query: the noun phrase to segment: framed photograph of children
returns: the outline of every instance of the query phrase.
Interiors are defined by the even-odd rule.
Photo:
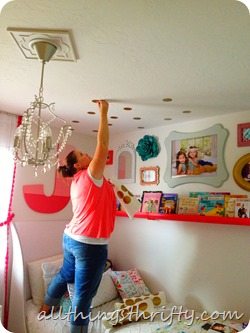
[[[142,197],[141,212],[150,213],[158,213],[162,194],[162,191],[143,191]]]
[[[183,133],[174,131],[169,134],[165,141],[165,145],[167,150],[167,166],[164,177],[169,187],[173,187],[187,183],[205,183],[217,187],[221,186],[228,177],[228,171],[227,171],[224,159],[224,148],[228,135],[228,130],[224,128],[221,124],[217,124],[202,131],[187,133]]]

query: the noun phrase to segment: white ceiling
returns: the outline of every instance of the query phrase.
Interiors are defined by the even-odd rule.
[[[80,124],[72,124],[75,129],[86,134],[95,135],[92,131],[97,129],[98,114],[90,115],[86,112],[98,110],[96,104],[92,103],[92,99],[107,99],[111,102],[109,116],[117,116],[118,119],[109,119],[111,134],[136,130],[140,126],[146,128],[173,124],[173,130],[178,128],[177,123],[217,115],[250,110],[250,16],[247,7],[241,2],[234,0],[31,0],[16,0],[8,3],[3,9],[0,18],[0,110],[21,115],[38,92],[40,80],[41,65],[38,60],[29,60],[24,57],[6,28],[13,27],[20,28],[69,29],[72,33],[78,58],[76,62],[66,62],[50,61],[45,67],[44,92],[45,102],[56,102],[55,113],[68,121],[79,120]],[[174,101],[166,103],[161,100],[169,96]],[[131,107],[133,111],[124,111],[123,107]],[[189,109],[192,113],[182,114]],[[243,122],[250,119],[238,119]],[[138,116],[141,120],[133,120]]]

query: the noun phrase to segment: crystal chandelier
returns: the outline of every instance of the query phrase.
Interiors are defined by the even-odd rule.
[[[15,162],[23,166],[32,165],[35,169],[35,173],[36,177],[40,166],[44,173],[58,163],[58,157],[66,145],[68,138],[72,133],[72,127],[66,124],[65,120],[55,115],[54,110],[54,103],[48,104],[44,102],[43,91],[43,85],[44,69],[45,63],[49,61],[56,51],[57,47],[54,43],[47,40],[35,40],[32,44],[36,51],[39,59],[42,61],[42,66],[40,86],[38,97],[36,94],[34,100],[30,105],[30,106],[24,113],[22,117],[22,122],[16,130],[14,138],[14,145],[13,150]],[[59,122],[62,123],[57,137],[53,143],[53,138],[56,134],[52,135],[51,125]]]

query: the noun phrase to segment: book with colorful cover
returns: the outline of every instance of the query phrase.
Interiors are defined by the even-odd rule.
[[[183,195],[179,197],[178,204],[178,210],[177,208],[178,214],[191,215],[198,215],[199,198],[197,197],[191,197],[188,195]]]
[[[229,192],[209,192],[209,194],[216,195],[224,195],[224,196],[232,194]]]
[[[189,192],[189,197],[197,197],[195,198],[199,197],[198,198],[210,195],[210,192]]]
[[[248,198],[236,198],[235,205],[235,217],[244,218],[250,218],[250,199]]]
[[[237,198],[241,198],[245,199],[249,197],[248,196],[243,194],[230,194],[225,196],[225,217],[238,217],[238,215],[235,216],[235,206],[236,200]]]
[[[162,214],[175,214],[176,212],[177,203],[178,195],[177,193],[163,193],[161,199],[159,210],[159,213]]]
[[[222,196],[230,195],[230,192],[190,192],[189,195],[191,197],[198,197],[200,198],[212,195],[224,195]]]
[[[210,216],[224,216],[224,204],[225,200],[224,199],[224,195],[212,195],[214,194],[206,196],[200,198],[199,205],[198,209],[199,215]]]

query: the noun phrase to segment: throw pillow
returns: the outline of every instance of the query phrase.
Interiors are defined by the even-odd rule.
[[[43,304],[45,292],[44,288],[43,273],[41,267],[42,263],[46,262],[51,261],[51,262],[56,261],[60,258],[62,262],[62,255],[56,255],[58,256],[53,256],[37,260],[30,262],[27,263],[27,267],[28,271],[29,281],[31,292],[32,300],[35,305],[39,305],[41,306]]]
[[[147,286],[146,286],[137,269],[131,269],[127,271],[111,271],[110,273],[113,281],[122,299],[140,296],[145,295],[149,295],[150,291]]]
[[[50,283],[52,279],[59,271],[62,265],[62,259],[59,259],[52,262],[43,262],[41,266],[43,274],[44,289],[46,294],[46,292]]]

